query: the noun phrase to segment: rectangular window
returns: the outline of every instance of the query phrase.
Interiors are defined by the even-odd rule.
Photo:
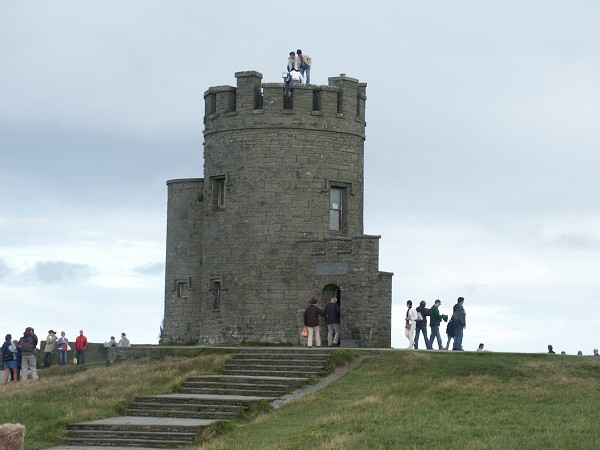
[[[344,221],[344,214],[343,207],[345,188],[335,187],[332,186],[330,189],[330,230],[339,231],[343,231]]]
[[[224,176],[219,177],[215,177],[212,179],[213,199],[214,209],[225,209],[225,184],[226,180]]]
[[[177,297],[179,298],[185,296],[185,292],[187,289],[187,283],[184,281],[179,281],[176,283],[176,287]]]
[[[211,283],[211,287],[213,299],[213,311],[218,311],[220,310],[221,288],[221,281],[219,280],[213,280]]]

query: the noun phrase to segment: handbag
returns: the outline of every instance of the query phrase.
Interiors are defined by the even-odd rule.
[[[13,353],[12,352],[6,353],[8,354],[3,355],[2,360],[6,362],[11,361],[14,359]]]
[[[308,338],[308,328],[305,326],[302,331],[301,334],[302,337],[307,338]]]
[[[409,321],[407,319],[405,326],[406,329],[410,329],[411,327],[411,325]]]

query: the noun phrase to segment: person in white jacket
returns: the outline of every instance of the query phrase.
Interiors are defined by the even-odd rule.
[[[414,340],[417,317],[417,311],[412,307],[412,301],[408,300],[406,304],[408,309],[407,310],[405,321],[406,321],[405,330],[405,335],[409,341],[409,345],[408,345],[407,349],[414,349]]]

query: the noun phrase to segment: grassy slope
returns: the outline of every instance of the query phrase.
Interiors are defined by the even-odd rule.
[[[534,448],[579,449],[600,447],[600,432],[597,426],[600,415],[600,358],[551,355],[528,355],[522,354],[382,351],[368,358],[359,367],[321,391],[298,400],[195,448],[208,450],[227,449],[362,449],[434,448],[511,449]],[[81,371],[74,367],[62,372],[55,368],[42,372],[40,382],[0,386],[0,422],[22,422],[28,427],[26,449],[43,449],[59,444],[61,435],[67,423],[121,414],[129,400],[138,395],[172,392],[189,374],[216,371],[227,357],[211,355],[176,360],[172,359]]]
[[[21,423],[27,426],[25,445],[26,450],[46,449],[61,444],[61,438],[68,424],[101,418],[122,415],[128,403],[136,396],[157,394],[173,392],[188,376],[198,373],[220,372],[228,354],[195,356],[185,358],[170,358],[143,363],[125,363],[109,367],[83,368],[76,366],[54,366],[49,369],[39,370],[40,380],[36,382],[30,381],[0,386],[0,423]]]
[[[300,399],[225,436],[213,440],[199,448],[208,450],[225,449],[392,449],[415,448],[503,449],[544,448],[567,449],[600,448],[600,432],[597,427],[600,416],[600,358],[513,354],[390,351],[380,353],[322,391]]]

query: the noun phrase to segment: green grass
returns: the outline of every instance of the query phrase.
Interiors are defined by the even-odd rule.
[[[364,353],[366,359],[356,368],[324,389],[273,410],[267,404],[238,421],[213,427],[204,443],[188,448],[206,450],[229,449],[370,449],[577,449],[600,448],[600,390],[600,358],[551,355],[476,353],[382,351]],[[58,445],[68,423],[121,414],[134,396],[172,392],[191,374],[216,372],[228,355],[205,355],[186,358],[168,358],[142,363],[130,363],[81,371],[75,366],[59,371],[58,367],[43,371],[39,382],[0,386],[0,422],[20,422],[27,426],[26,449],[36,450]],[[335,350],[336,363],[340,364],[356,355],[357,351]]]
[[[46,449],[61,444],[67,424],[120,415],[123,415],[128,404],[137,396],[167,393],[173,392],[190,376],[196,374],[217,373],[221,371],[224,363],[230,356],[222,352],[218,354],[205,354],[215,352],[195,350],[195,356],[184,357],[161,357],[145,362],[130,362],[107,367],[55,366],[48,369],[38,370],[40,380],[36,382],[30,381],[0,386],[0,423],[22,423],[27,427],[25,445],[26,450]]]
[[[229,449],[388,449],[430,448],[435,449],[583,449],[600,447],[600,431],[597,426],[600,415],[600,358],[563,357],[555,355],[537,355],[388,351],[368,358],[357,368],[319,392],[302,398],[252,422],[193,448],[206,450]]]

